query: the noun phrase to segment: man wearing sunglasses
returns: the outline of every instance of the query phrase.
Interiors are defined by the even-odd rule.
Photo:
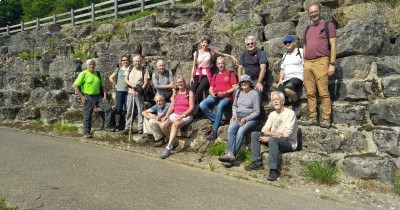
[[[326,128],[330,127],[331,104],[330,95],[328,89],[328,77],[333,75],[335,72],[336,48],[336,29],[332,22],[326,22],[322,17],[320,11],[322,7],[318,4],[311,4],[308,8],[308,14],[313,24],[307,27],[303,35],[304,43],[304,83],[307,93],[308,111],[309,119],[303,124],[310,125],[318,125],[316,106],[317,104],[316,93],[318,92],[321,98],[322,117],[322,121],[319,123],[320,127]]]
[[[245,40],[246,49],[240,56],[239,65],[237,74],[239,79],[241,75],[246,74],[250,76],[252,81],[252,84],[258,92],[262,93],[264,89],[264,81],[266,74],[268,61],[267,60],[266,53],[257,47],[257,39],[253,36],[248,36]]]

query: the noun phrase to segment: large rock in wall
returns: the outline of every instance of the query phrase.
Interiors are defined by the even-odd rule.
[[[176,26],[192,22],[199,21],[202,16],[203,18],[204,14],[204,13],[200,7],[192,7],[174,6],[164,5],[166,6],[161,6],[157,8],[156,23],[158,26],[165,27],[176,27]]]
[[[383,99],[381,100],[375,100],[369,107],[370,118],[374,125],[380,125],[399,126],[400,124],[400,112],[397,110],[400,110],[400,100],[398,99]]]

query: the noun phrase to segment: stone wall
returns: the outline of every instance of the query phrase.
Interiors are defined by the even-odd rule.
[[[212,15],[206,18],[206,12],[199,6],[176,5],[159,7],[156,14],[131,22],[116,21],[98,26],[88,25],[62,28],[56,25],[45,26],[38,30],[0,37],[0,118],[1,122],[30,120],[41,118],[48,124],[60,119],[65,122],[80,123],[81,107],[76,97],[72,93],[71,86],[78,73],[85,68],[84,60],[89,56],[96,57],[97,67],[106,78],[115,68],[121,54],[142,54],[150,66],[156,58],[165,58],[173,72],[189,78],[192,48],[205,33],[212,36],[211,48],[237,56],[244,50],[244,38],[248,35],[257,36],[259,46],[266,50],[269,61],[268,77],[269,87],[273,88],[280,72],[277,65],[284,52],[281,39],[289,33],[302,37],[303,30],[310,22],[305,11],[310,1],[284,0],[277,0],[261,6],[257,0],[240,1],[235,6],[231,0],[220,0],[215,2]],[[303,151],[285,155],[286,169],[295,173],[299,173],[298,164],[317,157],[335,160],[345,174],[356,178],[389,181],[399,172],[400,164],[400,111],[400,55],[399,25],[393,24],[389,19],[396,14],[394,9],[384,4],[368,3],[361,1],[322,0],[324,16],[335,18],[339,25],[337,33],[337,43],[338,55],[336,73],[330,80],[330,90],[333,103],[333,127],[329,129],[300,126],[303,142]],[[305,119],[307,115],[306,97],[303,93],[302,100],[303,114],[300,119]],[[270,108],[265,101],[266,109]]]

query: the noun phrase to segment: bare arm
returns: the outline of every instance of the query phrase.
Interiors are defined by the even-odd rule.
[[[115,88],[116,85],[116,80],[115,82],[116,74],[114,71],[109,77],[109,80]]]
[[[336,38],[330,38],[329,40],[331,47],[330,58],[330,62],[335,62],[336,60]],[[335,65],[333,65],[329,64],[328,72],[328,76],[332,76],[335,72]]]
[[[280,72],[279,80],[278,84],[282,84],[283,83],[284,75],[284,69],[282,68],[281,67]]]
[[[239,65],[238,68],[237,73],[239,79],[243,73],[244,74],[243,70],[244,71],[243,65]]]
[[[216,50],[214,50],[214,53],[219,56],[228,57],[229,57],[236,65],[238,61],[237,60],[234,56],[224,53],[222,53]]]

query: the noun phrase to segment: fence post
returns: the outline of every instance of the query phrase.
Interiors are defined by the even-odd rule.
[[[6,27],[6,34],[9,35],[10,33],[9,34],[10,29],[8,24]]]
[[[141,0],[141,11],[144,11],[144,0]]]
[[[39,29],[40,25],[40,23],[39,18],[36,18],[36,28]]]
[[[95,20],[95,8],[94,3],[91,3],[91,19],[93,23]]]
[[[53,17],[53,24],[56,24],[56,20],[57,22],[56,18],[56,14],[54,12]]]
[[[174,6],[175,4],[175,0],[170,0],[171,6]]]
[[[21,23],[21,31],[24,31],[24,24],[22,20]]]
[[[117,0],[114,0],[114,18],[117,19],[118,19],[118,4]]]
[[[74,10],[75,9],[71,8],[71,13],[70,11],[71,15],[71,24],[74,25],[75,24],[74,15]]]

